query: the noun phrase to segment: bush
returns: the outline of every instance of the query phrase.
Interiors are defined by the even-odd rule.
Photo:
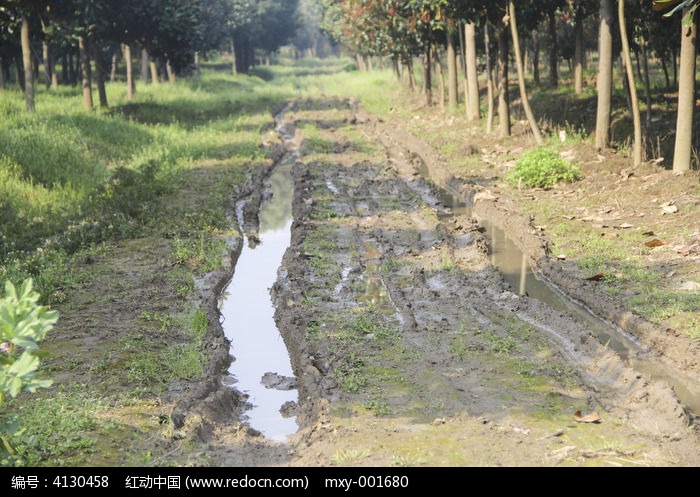
[[[513,168],[506,173],[505,178],[509,184],[520,187],[537,188],[550,188],[560,181],[571,182],[581,179],[583,176],[580,171],[578,165],[572,163],[563,157],[555,150],[545,147],[541,147],[524,153]]]

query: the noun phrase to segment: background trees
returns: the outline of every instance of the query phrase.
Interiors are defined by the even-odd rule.
[[[695,19],[699,0],[521,0],[513,3],[517,17],[517,33],[511,33],[505,0],[62,0],[7,0],[0,5],[0,89],[15,87],[24,91],[26,110],[34,111],[37,82],[51,90],[60,85],[82,85],[86,110],[94,107],[93,89],[97,89],[100,107],[108,107],[105,80],[125,80],[128,99],[134,99],[137,81],[175,81],[176,76],[198,70],[199,58],[213,52],[229,53],[233,72],[248,72],[255,64],[266,64],[280,47],[293,44],[298,54],[319,55],[339,49],[354,57],[361,71],[389,60],[399,81],[423,95],[426,103],[453,113],[461,99],[469,122],[480,119],[484,102],[490,111],[488,125],[497,113],[499,135],[509,136],[511,123],[511,93],[517,67],[513,62],[515,34],[520,44],[523,78],[519,94],[524,99],[544,85],[576,95],[594,94],[597,104],[593,139],[599,150],[610,146],[613,98],[622,84],[631,111],[637,102],[624,71],[616,72],[616,61],[622,66],[618,7],[624,7],[626,40],[640,88],[640,110],[645,113],[639,141],[644,141],[659,111],[654,109],[652,93],[679,91],[674,153],[674,170],[688,170],[694,160],[692,127],[695,90]],[[663,89],[653,86],[662,74]],[[656,144],[646,143],[644,155]]]

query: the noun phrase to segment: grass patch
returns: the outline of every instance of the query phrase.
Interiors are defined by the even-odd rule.
[[[515,166],[505,174],[505,179],[509,184],[520,187],[533,188],[551,188],[559,182],[572,182],[583,178],[578,166],[565,159],[554,148],[540,147],[524,152],[516,162]]]

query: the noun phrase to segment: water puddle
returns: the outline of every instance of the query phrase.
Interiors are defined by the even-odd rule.
[[[641,359],[638,353],[643,349],[636,339],[620,328],[598,317],[580,302],[573,301],[552,284],[533,271],[527,257],[513,240],[509,238],[505,232],[487,219],[477,219],[490,243],[491,251],[491,262],[499,271],[507,282],[521,295],[525,295],[543,302],[581,323],[603,344],[608,346],[624,359],[628,360],[635,369],[656,379],[665,381],[672,386],[682,403],[694,414],[700,414],[700,386],[680,373],[659,362]],[[455,214],[472,215],[471,206],[460,200],[458,194],[445,185],[440,184],[432,178],[427,165],[421,165],[420,174],[437,186],[440,202],[448,208],[446,216]]]
[[[234,359],[228,372],[227,382],[246,395],[252,407],[245,415],[249,425],[271,440],[284,441],[298,430],[294,409],[298,400],[298,393],[288,351],[274,320],[275,311],[269,291],[277,279],[277,272],[291,237],[293,185],[291,167],[297,156],[296,150],[291,150],[275,168],[267,182],[271,197],[262,204],[259,214],[259,243],[249,245],[247,238],[243,241],[242,250],[236,265],[234,276],[224,292],[220,305],[224,333],[231,343],[231,354]],[[239,205],[238,214],[242,226],[242,210]],[[285,136],[278,127],[279,134]]]

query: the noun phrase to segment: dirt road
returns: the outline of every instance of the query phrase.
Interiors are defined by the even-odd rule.
[[[285,442],[271,442],[228,414],[245,406],[245,399],[226,387],[202,396],[192,395],[178,407],[185,421],[177,426],[193,442],[205,465],[224,466],[692,466],[700,464],[700,444],[692,416],[669,385],[634,368],[632,358],[646,350],[645,345],[611,327],[607,339],[596,330],[601,323],[544,302],[508,282],[493,264],[493,241],[477,215],[489,215],[523,246],[528,272],[537,252],[546,250],[546,239],[518,216],[507,216],[477,182],[455,178],[420,138],[364,114],[354,101],[322,99],[295,102],[281,116],[288,140],[269,135],[268,146],[278,149],[279,155],[295,152],[292,238],[272,292],[278,327],[290,352],[300,397],[295,412],[300,429]],[[261,196],[250,196],[243,228],[254,237]],[[617,350],[610,342],[630,342]]]

